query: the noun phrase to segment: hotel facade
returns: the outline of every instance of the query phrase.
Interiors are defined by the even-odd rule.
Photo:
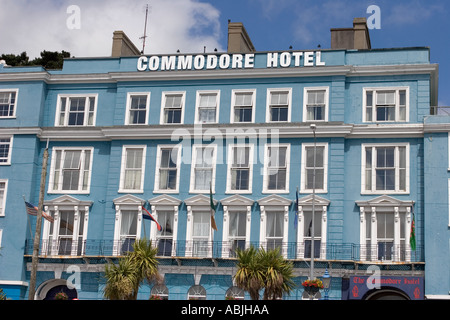
[[[73,299],[103,299],[105,263],[116,263],[137,239],[150,239],[158,251],[159,270],[165,284],[141,287],[138,299],[148,299],[151,294],[175,300],[195,299],[222,300],[228,297],[249,299],[248,295],[234,285],[232,278],[236,270],[235,249],[251,247],[278,248],[283,256],[293,263],[297,288],[283,299],[303,299],[302,282],[309,277],[311,258],[314,254],[315,277],[322,277],[326,269],[332,277],[329,298],[337,300],[391,298],[420,299],[447,298],[450,290],[449,142],[450,118],[437,112],[438,65],[430,63],[429,47],[372,49],[365,20],[356,18],[352,28],[331,30],[331,49],[257,52],[241,23],[228,23],[228,51],[193,54],[142,55],[122,32],[114,32],[112,57],[65,59],[62,70],[46,70],[40,67],[12,67],[0,65],[0,287],[11,299],[28,299],[36,216],[26,214],[24,200],[38,206],[44,149],[49,153],[43,206],[50,219],[43,219],[37,274],[35,299],[52,299],[55,293],[64,291]],[[211,225],[210,193],[217,208],[214,215],[217,231]],[[144,218],[148,210],[163,228]],[[410,240],[414,224],[415,246]]]

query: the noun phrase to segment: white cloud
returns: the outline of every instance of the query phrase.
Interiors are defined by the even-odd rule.
[[[110,56],[113,32],[118,29],[124,31],[135,45],[141,50],[143,41],[139,38],[144,35],[145,5],[149,2],[150,8],[148,17],[146,46],[145,53],[175,53],[178,48],[183,52],[202,52],[205,45],[210,52],[214,49],[223,50],[220,40],[221,32],[219,21],[220,12],[210,4],[199,2],[195,0],[134,0],[130,1],[114,0],[42,0],[38,1],[24,0],[2,0],[0,11],[0,53],[11,53],[18,54],[26,50],[31,59],[38,56],[42,50],[56,51],[67,50],[74,56]],[[76,5],[79,9],[80,17],[80,28],[70,29],[67,24],[72,25],[74,12],[67,13],[67,8],[72,5]]]

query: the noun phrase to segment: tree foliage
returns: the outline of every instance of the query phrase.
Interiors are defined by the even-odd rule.
[[[125,257],[119,259],[118,264],[109,263],[105,267],[105,273],[106,285],[104,289],[104,297],[111,300],[136,300],[139,288],[145,280],[149,283],[160,283],[162,279],[158,272],[157,268],[158,262],[156,258],[157,249],[152,246],[151,241],[142,239],[134,241],[133,250],[127,253]]]
[[[251,247],[245,250],[237,249],[237,256],[238,261],[237,270],[234,279],[238,287],[248,292],[252,300],[259,300],[260,296],[260,291],[264,288],[263,300],[271,300],[281,298],[284,292],[288,294],[295,288],[295,284],[293,280],[293,267],[292,263],[283,258],[279,250],[280,249],[266,250],[262,248],[258,249]]]
[[[70,57],[70,53],[63,50],[60,52],[54,51],[47,51],[45,50],[40,53],[40,57],[30,60],[30,59],[26,52],[22,52],[22,53],[18,55],[12,54],[3,54],[0,56],[0,60],[5,60],[7,65],[12,66],[41,66],[47,69],[62,69],[63,64],[63,60]]]

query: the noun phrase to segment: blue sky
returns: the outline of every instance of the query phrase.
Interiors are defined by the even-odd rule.
[[[0,21],[0,53],[19,53],[26,51],[32,59],[43,50],[68,51],[74,56],[110,56],[113,30],[123,30],[138,47],[142,46],[141,38],[144,29],[145,5],[150,5],[145,53],[174,53],[178,49],[182,52],[202,52],[205,45],[209,52],[216,48],[223,52],[227,46],[227,21],[242,22],[250,36],[257,51],[287,50],[291,45],[298,50],[314,49],[320,44],[323,49],[330,48],[330,28],[351,27],[354,17],[370,17],[372,13],[367,13],[367,9],[371,4],[380,7],[380,29],[370,29],[372,48],[413,47],[431,47],[431,63],[439,63],[439,105],[450,106],[450,64],[448,60],[450,45],[450,1],[446,0],[260,0],[60,0],[1,0]],[[71,6],[77,6],[79,21],[73,19],[75,12],[70,10]]]

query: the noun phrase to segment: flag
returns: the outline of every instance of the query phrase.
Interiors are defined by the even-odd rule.
[[[416,247],[415,229],[415,220],[414,209],[412,206],[412,218],[410,234],[410,243],[411,249],[415,251]]]
[[[144,210],[143,217],[145,219],[150,220],[156,223],[156,224],[158,231],[162,231],[162,227],[161,226],[158,222],[144,207],[143,205],[142,208]]]
[[[294,226],[296,230],[298,226],[298,207],[299,203],[298,196],[298,189],[297,187],[296,194],[295,211],[295,215]]]
[[[210,198],[211,216],[211,227],[216,231],[218,230],[216,224],[214,216],[217,206],[215,205],[214,204],[212,192],[212,187],[210,183]]]
[[[37,216],[38,210],[38,208],[30,203],[26,201],[25,202],[26,210],[27,214],[35,216]],[[54,220],[50,215],[43,211],[42,212],[42,217],[46,219],[47,221],[51,222],[55,221]]]

